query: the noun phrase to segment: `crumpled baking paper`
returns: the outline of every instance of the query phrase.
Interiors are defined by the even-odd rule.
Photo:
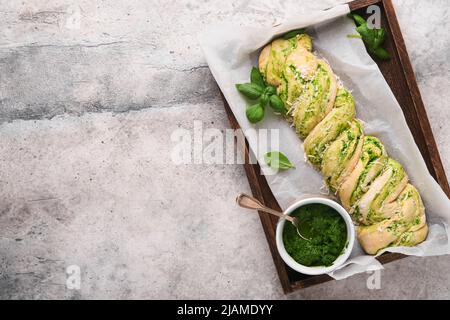
[[[296,168],[275,174],[265,171],[268,184],[283,210],[297,199],[307,194],[319,194],[323,188],[322,175],[306,163],[302,143],[288,123],[281,117],[275,115],[267,108],[264,121],[256,125],[249,123],[245,114],[247,102],[236,90],[235,84],[249,82],[249,70],[256,65],[259,54],[262,47],[276,37],[293,29],[308,27],[308,32],[313,38],[314,49],[318,55],[327,60],[346,88],[352,91],[357,104],[357,117],[363,121],[366,134],[377,136],[385,145],[389,155],[404,165],[412,183],[418,188],[424,201],[429,227],[429,234],[426,241],[414,247],[399,247],[382,250],[418,256],[442,255],[450,253],[449,237],[450,211],[450,201],[429,173],[423,159],[408,127],[401,109],[393,94],[376,64],[368,54],[361,40],[346,36],[356,33],[354,23],[345,15],[350,11],[347,4],[342,4],[326,10],[300,13],[276,26],[263,28],[247,27],[225,24],[212,27],[200,37],[200,42],[211,71],[244,132],[248,129],[279,129],[280,139],[279,150],[287,155]],[[365,254],[356,240],[350,259],[342,267],[330,274],[334,279],[342,279],[357,273],[382,269],[382,265],[372,256]],[[268,151],[258,147],[258,142],[255,135],[246,134],[251,149],[262,164],[263,155]]]

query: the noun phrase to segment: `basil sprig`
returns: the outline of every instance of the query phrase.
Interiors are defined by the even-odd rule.
[[[266,85],[263,76],[257,68],[253,67],[250,73],[250,83],[236,84],[236,87],[239,92],[251,100],[258,100],[257,103],[247,107],[246,112],[247,119],[252,123],[256,123],[262,121],[264,117],[266,105],[269,105],[276,113],[284,113],[285,111],[283,102],[276,94],[276,88],[271,86]]]
[[[280,170],[286,170],[291,168],[295,168],[294,166],[287,157],[287,156],[282,153],[278,151],[273,151],[266,153],[264,156],[265,163],[269,166],[275,169]]]
[[[276,95],[272,95],[269,99],[269,103],[270,105],[276,112],[283,113],[285,110],[283,101]]]
[[[258,85],[251,83],[246,83],[244,84],[237,84],[236,86],[237,90],[243,94],[245,96],[253,100],[254,100],[258,98],[262,95],[264,89]]]
[[[356,30],[359,34],[364,42],[366,43],[368,51],[377,57],[382,60],[386,60],[390,59],[390,55],[382,46],[386,38],[386,32],[383,27],[379,28],[370,28],[367,23],[365,19],[360,16],[356,14],[349,14],[349,17],[353,19],[357,26]]]
[[[257,68],[253,67],[251,71],[250,76],[251,83],[260,86],[261,88],[265,88],[266,86],[266,85],[261,73],[260,72]]]
[[[263,106],[259,103],[256,104],[248,107],[247,106],[246,115],[248,120],[252,123],[256,123],[260,121],[264,118],[264,115],[265,111]]]

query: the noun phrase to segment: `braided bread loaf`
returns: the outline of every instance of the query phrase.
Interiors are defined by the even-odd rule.
[[[300,34],[290,39],[276,39],[262,50],[259,59],[259,69],[267,84],[277,87],[277,93],[285,104],[285,118],[291,122],[300,138],[304,139],[304,148],[308,161],[321,172],[329,189],[340,197],[342,205],[350,212],[357,227],[358,240],[367,254],[376,254],[379,250],[391,246],[413,246],[425,240],[428,232],[424,207],[420,196],[416,188],[408,182],[408,177],[402,166],[396,161],[388,156],[382,143],[374,136],[365,136],[361,122],[355,118],[355,103],[352,94],[339,84],[334,73],[326,61],[317,57],[312,51],[312,40],[307,34]]]

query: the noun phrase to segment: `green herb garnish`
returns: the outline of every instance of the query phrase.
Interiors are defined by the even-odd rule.
[[[390,55],[385,49],[381,47],[384,42],[386,38],[386,32],[383,27],[379,28],[371,28],[368,24],[365,19],[360,16],[356,14],[349,14],[349,17],[353,19],[357,26],[356,30],[359,34],[361,38],[367,46],[368,51],[377,57],[382,60],[386,60],[390,59]],[[351,35],[348,37],[356,37]]]
[[[253,67],[251,71],[250,76],[251,83],[257,85],[261,88],[265,88],[266,86],[266,85],[262,76],[260,72],[257,68]]]
[[[265,107],[268,103],[274,111],[278,113],[285,113],[284,104],[282,100],[276,95],[277,89],[272,86],[267,86],[261,73],[257,68],[253,67],[250,73],[250,83],[236,84],[236,87],[238,91],[251,100],[258,100],[256,104],[247,107],[246,112],[247,119],[252,123],[256,123],[264,119]]]
[[[254,100],[258,98],[262,95],[264,89],[257,85],[252,83],[246,83],[244,84],[237,84],[236,87],[238,91],[248,98]]]
[[[264,118],[264,112],[265,114],[264,107],[259,103],[256,104],[248,107],[246,111],[246,115],[248,119],[251,123],[256,123],[260,121]]]
[[[273,152],[269,152],[264,155],[264,159],[267,165],[275,169],[284,170],[290,169],[291,168],[295,168],[294,166],[287,157],[287,156],[280,152],[276,151],[271,151]]]
[[[269,100],[269,103],[273,110],[276,112],[280,113],[284,113],[285,111],[285,107],[283,102],[280,97],[279,97],[276,95],[272,95]]]

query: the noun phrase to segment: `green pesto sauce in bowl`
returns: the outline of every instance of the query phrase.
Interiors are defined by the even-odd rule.
[[[347,230],[345,221],[337,211],[327,205],[321,204],[309,204],[297,208],[291,215],[296,217],[300,220],[299,228],[300,232],[306,237],[312,239],[309,241],[303,240],[298,234],[296,228],[289,222],[285,223],[283,231],[283,243],[288,254],[297,262],[302,265],[310,267],[315,266],[331,266],[336,259],[342,254],[347,244]]]

